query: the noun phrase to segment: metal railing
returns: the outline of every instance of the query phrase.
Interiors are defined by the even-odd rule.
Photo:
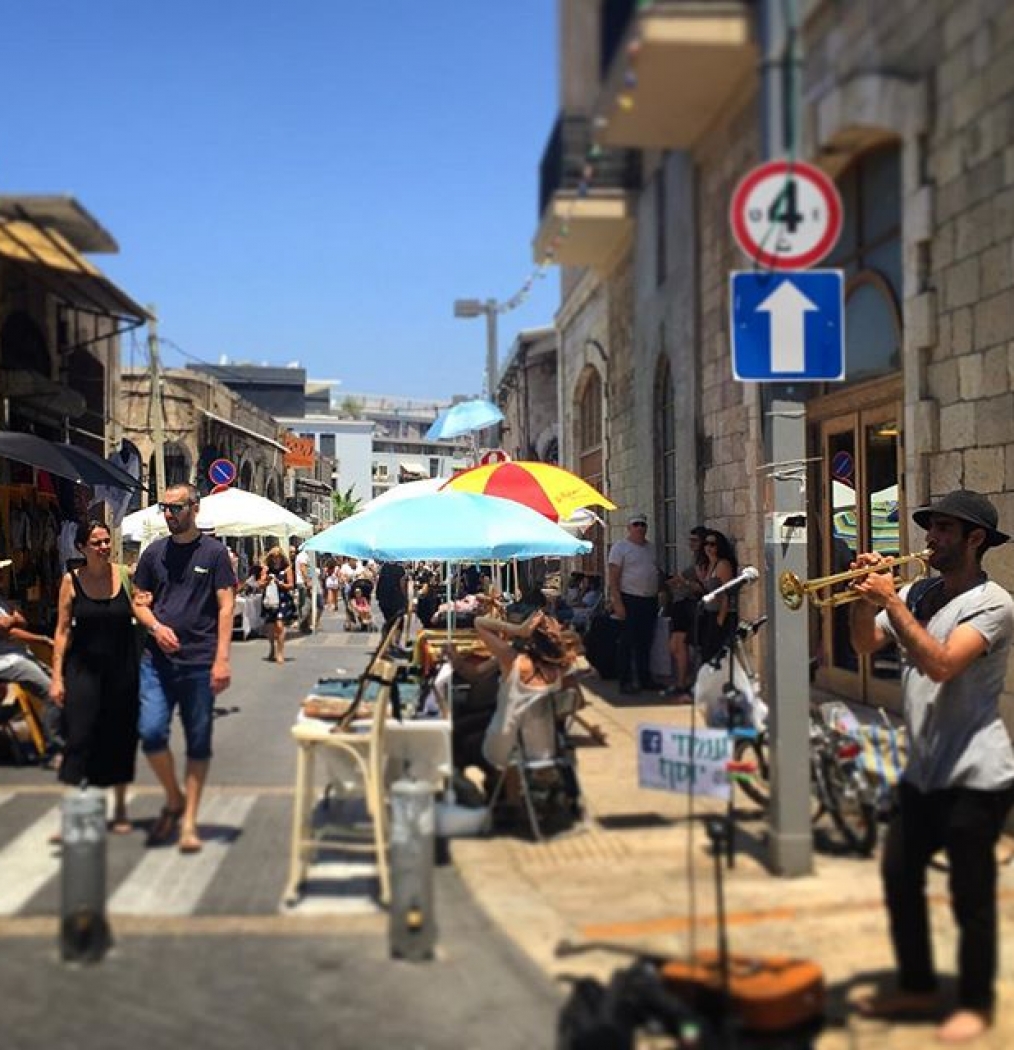
[[[640,154],[637,150],[617,149],[602,149],[593,159],[589,159],[589,152],[592,142],[592,130],[590,118],[561,114],[553,127],[540,164],[539,191],[539,217],[543,215],[555,194],[562,191],[576,191],[584,180],[586,165],[590,165],[591,173],[587,187],[589,191],[608,189],[621,189],[636,190],[640,185],[641,171]]]

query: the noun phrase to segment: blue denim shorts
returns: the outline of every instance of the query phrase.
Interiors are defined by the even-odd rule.
[[[187,758],[198,761],[209,760],[212,754],[212,726],[214,695],[211,686],[211,667],[206,665],[182,666],[160,661],[157,666],[151,654],[145,652],[140,665],[140,708],[139,729],[142,749],[145,754],[159,753],[168,749],[172,716],[178,705],[185,738]]]

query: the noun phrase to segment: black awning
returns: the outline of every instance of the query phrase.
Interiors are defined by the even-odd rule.
[[[142,489],[141,482],[95,453],[76,446],[55,443],[33,434],[5,431],[0,433],[0,457],[7,458],[89,486],[105,486],[128,490]]]

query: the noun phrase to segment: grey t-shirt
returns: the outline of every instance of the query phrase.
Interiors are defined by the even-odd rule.
[[[905,660],[902,678],[902,688],[909,753],[904,779],[923,792],[957,786],[985,790],[998,790],[1014,783],[1014,748],[999,713],[998,700],[1002,691],[1014,629],[1014,602],[1006,589],[987,579],[946,603],[924,626],[930,635],[942,644],[957,626],[968,623],[987,641],[987,649],[962,674],[947,682],[936,683]],[[876,622],[887,634],[898,641],[885,610],[879,613]],[[907,599],[908,586],[900,591],[901,599]]]

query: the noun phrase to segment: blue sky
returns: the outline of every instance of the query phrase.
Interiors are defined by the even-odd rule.
[[[160,333],[194,357],[285,364],[297,360],[314,377],[341,379],[343,390],[434,398],[480,391],[485,359],[485,322],[452,318],[454,298],[511,298],[534,268],[530,245],[537,225],[537,166],[557,112],[555,0],[176,0],[172,3],[138,3],[134,0],[34,0],[6,7],[1,77],[7,102],[0,123],[0,193],[72,193],[116,236],[122,252],[94,260],[137,301],[157,305]],[[519,330],[551,323],[558,298],[557,272],[551,269],[522,306],[499,319],[501,361]],[[187,359],[166,348],[165,364],[179,367]]]

